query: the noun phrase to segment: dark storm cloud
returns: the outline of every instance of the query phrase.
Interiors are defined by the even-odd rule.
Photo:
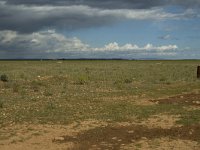
[[[166,1],[167,3],[166,4],[178,5],[186,7],[195,8],[199,8],[200,6],[200,0],[168,0]]]
[[[59,29],[63,28],[66,30],[70,30],[102,26],[118,22],[124,20],[157,20],[174,19],[178,19],[186,17],[188,18],[192,17],[196,17],[197,14],[193,11],[187,11],[180,14],[174,14],[166,12],[161,8],[141,9],[128,9],[130,7],[145,8],[158,4],[158,2],[150,3],[150,1],[140,2],[135,0],[133,1],[122,1],[124,2],[118,0],[114,2],[112,1],[95,1],[96,0],[90,1],[61,1],[41,1],[42,4],[49,4],[47,5],[40,5],[39,1],[22,1],[10,1],[10,4],[0,0],[0,19],[1,17],[0,26],[0,30],[8,30],[17,31],[25,33],[31,33],[35,31],[42,30],[48,28]],[[117,8],[122,7],[127,9],[118,9],[96,8],[107,4],[112,4],[113,8]],[[66,3],[66,5],[60,5],[58,6],[53,3]],[[35,4],[33,5],[24,5],[28,3]],[[93,3],[96,7],[92,7]],[[85,4],[83,5],[77,5],[79,4]],[[12,4],[15,2],[16,4]]]
[[[123,8],[129,9],[132,8],[141,9],[145,9],[153,7],[161,6],[166,5],[179,5],[187,7],[199,7],[200,5],[200,1],[198,0],[6,0],[7,3],[14,4],[36,5],[58,5],[56,6],[65,5],[85,5],[93,7],[102,8],[114,9]]]
[[[14,5],[0,4],[0,19],[1,17],[0,26],[0,30],[10,30],[22,32],[31,32],[40,30],[46,28],[46,27],[51,28],[64,28],[67,30],[77,29],[86,27],[97,26],[105,25],[117,21],[117,19],[115,16],[107,14],[103,15],[99,14],[94,14],[99,12],[90,8],[86,6],[73,6],[69,7],[69,6],[64,7],[60,6],[35,6],[29,7],[21,5],[17,5],[17,6]]]
[[[146,8],[150,8],[156,6],[158,6],[163,4],[165,3],[161,0],[123,0],[30,0],[32,1],[24,0],[6,0],[7,2],[8,3],[13,4],[17,4],[34,5],[58,5],[56,6],[65,5],[85,5],[98,8],[106,8],[110,9],[127,8],[125,9],[132,8],[142,8],[142,9]]]
[[[59,29],[63,28],[66,30],[71,30],[84,28],[88,28],[96,26],[101,26],[114,23],[126,19],[134,19],[138,20],[145,19],[149,19],[153,20],[160,19],[167,19],[171,18],[175,19],[186,16],[187,17],[195,17],[195,13],[188,12],[182,16],[178,16],[164,12],[162,9],[154,8],[154,6],[160,6],[173,3],[174,4],[178,4],[190,6],[196,4],[197,7],[200,2],[193,0],[188,1],[174,0],[122,0],[83,0],[19,0],[0,0],[0,30],[10,30],[28,33],[48,28]]]

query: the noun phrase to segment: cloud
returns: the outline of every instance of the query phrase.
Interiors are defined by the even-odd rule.
[[[17,1],[18,5],[13,4],[14,1],[10,1],[10,4],[3,1],[0,1],[0,19],[1,17],[0,26],[0,30],[10,30],[17,31],[25,33],[30,33],[36,31],[47,29],[47,28],[52,29],[60,29],[62,28],[66,30],[73,30],[92,27],[109,25],[120,21],[127,20],[149,20],[153,21],[171,19],[181,19],[199,17],[198,13],[194,10],[188,9],[183,12],[178,14],[174,13],[167,12],[162,8],[155,8],[155,7],[147,9],[129,9],[129,7],[125,8],[112,9],[97,7],[93,7],[90,5],[83,5],[86,3],[81,3],[82,5],[77,5],[76,3],[72,3],[72,1],[65,1],[74,5],[23,5],[22,4],[26,1]],[[34,4],[34,1],[27,1],[29,2]],[[133,2],[127,1],[127,5],[128,4]],[[92,1],[88,1],[88,4],[92,3]],[[120,1],[116,1],[121,4]],[[40,1],[37,1],[39,4]],[[48,1],[51,2],[53,3],[53,1]]]
[[[170,5],[177,5],[185,7],[200,7],[200,1],[198,0],[152,0],[154,1],[148,0],[105,0],[7,0],[5,1],[9,4],[22,5],[20,4],[27,5],[40,5],[38,6],[45,5],[62,6],[81,5],[86,5],[92,7],[100,8],[113,9],[137,9],[148,9],[154,7]]]
[[[99,51],[128,51],[126,50],[132,51],[130,50],[135,51],[141,51],[139,52],[144,51],[169,51],[178,49],[178,46],[177,45],[173,45],[159,46],[153,46],[152,44],[148,44],[143,47],[138,47],[140,46],[133,44],[135,45],[130,44],[130,43],[120,46],[119,45],[117,42],[113,42],[113,43],[106,44],[104,47],[100,48],[94,48],[94,50]]]
[[[179,38],[172,36],[168,34],[167,35],[159,36],[158,39],[165,40],[177,40],[175,41],[179,40]]]
[[[156,0],[152,1],[142,0],[114,0],[116,1],[110,0],[41,0],[43,1],[39,0],[7,0],[5,1],[9,4],[22,5],[20,4],[29,5],[40,5],[38,6],[45,5],[61,6],[82,5],[86,5],[92,7],[99,8],[114,9],[133,8],[140,9],[149,8],[162,5],[165,3],[161,0]]]
[[[20,52],[42,52],[40,51],[48,53],[51,52],[61,52],[72,51],[87,50],[88,46],[88,45],[83,43],[82,41],[75,37],[71,38],[67,38],[61,34],[57,33],[53,30],[49,30],[45,31],[35,32],[31,34],[20,34],[14,31],[11,31],[7,30],[5,31],[0,31],[0,48],[1,52],[2,50],[10,52],[14,51],[15,52],[19,51]]]
[[[200,6],[200,1],[198,0],[167,0],[166,3],[168,2],[168,4],[177,5],[186,7],[191,8],[199,8]]]
[[[171,35],[168,34],[163,36],[157,37],[160,39],[166,40],[171,39]]]
[[[17,36],[16,32],[12,31],[2,31],[0,35],[0,40],[1,44],[5,44],[10,42],[14,39],[18,37]]]
[[[117,42],[109,43],[102,47],[93,47],[85,43],[76,37],[66,37],[59,33],[55,32],[55,30],[47,30],[31,33],[33,34],[25,34],[19,33],[15,31],[6,30],[4,31],[0,31],[0,58],[25,58],[29,57],[34,58],[45,58],[51,56],[55,58],[65,57],[70,58],[74,55],[81,57],[89,53],[98,54],[94,57],[100,57],[99,53],[100,54],[104,54],[108,53],[113,55],[112,53],[116,53],[115,55],[118,56],[129,53],[130,54],[159,54],[157,55],[164,54],[162,55],[174,54],[178,48],[176,45],[153,46],[152,44],[148,44],[140,48],[138,45],[129,43],[120,46]]]

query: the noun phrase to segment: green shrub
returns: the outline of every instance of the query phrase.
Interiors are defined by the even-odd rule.
[[[83,85],[87,83],[88,79],[86,76],[81,76],[79,77],[78,78],[76,82],[74,83],[78,85]]]
[[[1,80],[1,81],[6,82],[8,82],[8,76],[5,74],[4,74],[0,76]]]
[[[123,80],[125,81],[123,82],[127,84],[132,83],[132,80],[127,78],[128,79]]]
[[[161,82],[167,81],[166,80],[166,78],[162,77],[158,80]]]
[[[86,81],[83,79],[79,79],[79,81],[77,81],[77,84],[82,85],[86,84]]]
[[[47,96],[53,96],[53,92],[49,91],[50,90],[45,90],[44,95]]]

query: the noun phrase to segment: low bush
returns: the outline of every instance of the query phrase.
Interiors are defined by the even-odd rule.
[[[0,76],[1,81],[6,82],[8,82],[8,76],[5,74],[4,74]]]

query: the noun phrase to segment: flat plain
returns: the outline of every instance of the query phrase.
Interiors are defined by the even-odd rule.
[[[45,149],[43,150],[72,149],[84,150],[91,149],[152,149],[182,149],[189,150],[200,149],[200,79],[196,78],[197,67],[200,63],[198,60],[176,60],[172,61],[162,60],[147,61],[111,60],[52,60],[50,61],[0,61],[0,75],[7,75],[8,81],[0,81],[0,149],[11,150],[26,150]]]

